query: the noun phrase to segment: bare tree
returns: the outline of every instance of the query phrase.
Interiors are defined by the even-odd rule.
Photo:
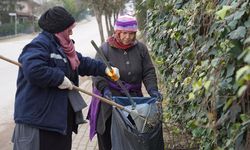
[[[101,41],[103,44],[104,40],[104,34],[103,30],[102,17],[103,12],[105,5],[108,0],[90,0],[91,2],[92,7],[96,18],[98,24],[99,30]]]
[[[113,26],[114,22],[118,16],[119,12],[124,8],[124,5],[126,1],[122,0],[109,0],[107,4],[107,6],[106,4],[104,10],[105,16],[105,20],[107,32],[108,36],[111,36],[114,31],[114,30]],[[112,16],[113,18],[113,23],[112,20]]]
[[[94,12],[98,25],[101,41],[103,43],[105,41],[103,27],[102,19],[102,15],[105,15],[105,21],[107,32],[109,36],[113,33],[113,29],[112,16],[114,21],[116,19],[118,15],[120,10],[124,7],[125,0],[83,0],[81,1],[88,2],[89,2]]]
[[[107,7],[107,4],[104,11],[105,17],[106,29],[108,36],[111,36],[113,29],[113,27],[111,23],[111,19],[110,19],[112,15],[112,9],[109,8],[111,7]]]

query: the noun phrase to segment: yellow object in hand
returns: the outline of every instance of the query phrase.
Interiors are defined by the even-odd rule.
[[[114,81],[115,81],[119,80],[120,76],[119,71],[119,69],[115,67],[111,67],[111,69],[109,69],[108,66],[105,70],[105,72],[107,75],[108,76]]]

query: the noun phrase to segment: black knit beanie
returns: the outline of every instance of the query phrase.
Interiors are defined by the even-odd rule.
[[[42,15],[38,21],[38,25],[44,30],[51,33],[56,33],[64,31],[66,29],[70,26],[75,22],[75,20],[72,15],[68,12],[62,7],[58,6],[51,8],[48,10],[43,14]]]

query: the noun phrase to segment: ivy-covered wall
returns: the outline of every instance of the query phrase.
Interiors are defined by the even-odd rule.
[[[245,148],[247,136],[248,131],[247,129],[250,123],[250,29],[250,5],[249,0],[161,0],[156,2],[149,0],[151,6],[146,29],[148,42],[152,50],[154,59],[160,72],[166,88],[164,95],[167,105],[164,109],[164,122],[177,122],[181,124],[191,131],[192,136],[199,139],[200,149],[210,150],[239,149],[241,150]]]

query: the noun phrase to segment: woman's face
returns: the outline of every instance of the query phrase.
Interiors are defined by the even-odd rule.
[[[72,35],[73,33],[72,29],[69,29],[68,32],[69,35]]]
[[[130,44],[134,41],[136,34],[136,32],[135,32],[124,31],[120,32],[120,39],[122,43],[122,44],[126,45]]]
[[[73,29],[76,25],[76,23],[73,24],[73,25],[69,27],[68,32],[69,35],[72,35],[73,33]]]

